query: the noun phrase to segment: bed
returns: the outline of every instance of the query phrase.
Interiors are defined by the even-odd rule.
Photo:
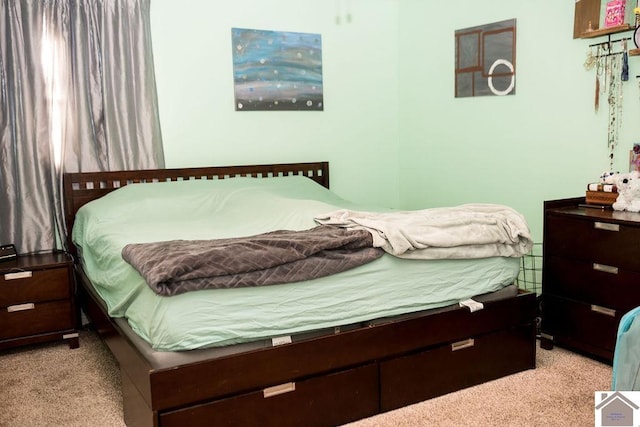
[[[112,244],[116,250],[142,242],[200,240],[208,242],[262,233],[281,226],[302,232],[315,223],[312,213],[321,214],[333,208],[360,208],[330,193],[328,162],[64,174],[66,226],[70,232],[69,248],[75,255],[79,297],[84,312],[120,364],[125,420],[129,426],[217,425],[339,425],[535,367],[535,294],[518,289],[513,283],[519,263],[517,258],[495,257],[478,260],[407,260],[384,253],[344,271],[299,282],[244,288],[202,289],[164,297],[145,284],[144,275],[114,255],[100,270],[94,266]],[[214,307],[216,328],[204,330],[186,320],[201,307]],[[421,287],[433,277],[448,283],[445,290],[425,292]],[[210,194],[215,186],[213,205],[191,204],[202,193]],[[104,291],[120,279],[126,284],[126,292],[119,290],[111,297]],[[175,231],[174,220],[186,215],[189,220]],[[138,222],[117,222],[133,213]],[[202,217],[214,217],[215,231]],[[190,219],[200,210],[207,213],[199,219]],[[251,328],[243,324],[248,312]],[[428,299],[439,294],[437,302]],[[289,304],[296,312],[286,311]]]

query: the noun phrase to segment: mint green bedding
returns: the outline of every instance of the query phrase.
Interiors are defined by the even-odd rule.
[[[171,351],[221,346],[351,323],[449,305],[479,294],[496,291],[514,282],[519,270],[519,258],[498,257],[466,260],[419,260],[401,259],[388,254],[368,264],[327,277],[295,283],[259,287],[194,291],[170,297],[156,295],[136,270],[122,259],[121,250],[127,244],[183,239],[211,239],[253,235],[275,230],[304,230],[315,226],[314,216],[341,208],[364,209],[340,198],[330,191],[305,177],[294,176],[273,178],[237,178],[220,180],[198,180],[148,184],[130,184],[84,206],[77,213],[72,236],[80,254],[85,271],[113,317],[125,317],[133,329],[156,350]]]

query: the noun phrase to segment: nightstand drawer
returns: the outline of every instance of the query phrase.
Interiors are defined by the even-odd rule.
[[[546,218],[545,249],[545,256],[556,255],[576,259],[583,259],[589,261],[596,261],[608,265],[612,265],[629,270],[638,270],[638,242],[640,242],[640,227],[635,227],[622,224],[591,219],[579,219],[558,215],[550,215]]]
[[[11,271],[0,274],[0,307],[5,307],[26,302],[30,302],[49,301],[63,299],[67,299],[70,297],[69,272],[69,268],[52,268],[41,270]]]
[[[25,303],[13,305],[0,309],[0,340],[21,337],[59,330],[66,330],[74,328],[72,308],[70,299],[61,301],[42,303]]]
[[[545,282],[545,292],[555,295],[560,295],[564,297],[611,308],[625,312],[635,308],[640,300],[640,273],[630,271],[611,265],[595,262],[549,256],[544,260],[547,271],[548,278]]]
[[[597,353],[602,357],[612,355],[603,353],[614,352],[617,327],[623,312],[606,307],[546,295],[543,300],[543,307],[544,313],[542,327],[542,333],[553,336],[554,342],[587,351]]]

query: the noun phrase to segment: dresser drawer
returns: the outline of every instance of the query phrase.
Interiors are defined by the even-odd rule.
[[[544,295],[543,306],[542,332],[553,337],[554,342],[598,354],[602,357],[606,352],[609,356],[614,349],[617,329],[620,319],[624,312],[605,307],[548,295]]]
[[[0,315],[0,340],[27,336],[41,333],[73,329],[74,325],[72,309],[70,300],[64,300],[62,301],[39,303],[31,303],[19,304],[1,308]]]
[[[595,304],[615,309],[624,312],[629,311],[640,304],[640,272],[635,272],[597,262],[549,256],[544,259],[547,276],[544,283],[544,292],[591,304]]]
[[[378,412],[378,372],[376,364],[372,364],[356,368],[292,383],[283,384],[262,390],[164,413],[159,416],[161,426],[279,426],[333,426],[373,415]]]
[[[632,271],[640,272],[640,228],[612,222],[600,221],[590,218],[581,218],[558,215],[547,215],[545,226],[545,256],[555,255],[570,258],[602,263],[608,265],[612,265]]]
[[[517,328],[501,331],[479,336],[421,352],[381,362],[380,369],[381,411],[387,411],[432,398],[441,394],[451,392],[486,381],[488,377],[496,378],[535,367],[535,349],[530,345],[535,333],[534,325],[523,325]]]
[[[69,268],[57,268],[19,272],[11,271],[0,275],[0,307],[4,308],[8,306],[22,303],[57,300],[70,298],[70,285]]]

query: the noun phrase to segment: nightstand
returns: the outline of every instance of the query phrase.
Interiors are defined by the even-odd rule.
[[[57,340],[68,340],[69,348],[77,348],[79,344],[78,333],[76,329],[75,288],[72,259],[64,251],[29,255],[20,255],[14,260],[0,262],[0,349]]]
[[[548,349],[557,344],[583,353],[606,362],[612,362],[618,325],[623,314],[640,305],[640,213],[583,207],[584,197],[544,202],[544,226],[541,347]]]

